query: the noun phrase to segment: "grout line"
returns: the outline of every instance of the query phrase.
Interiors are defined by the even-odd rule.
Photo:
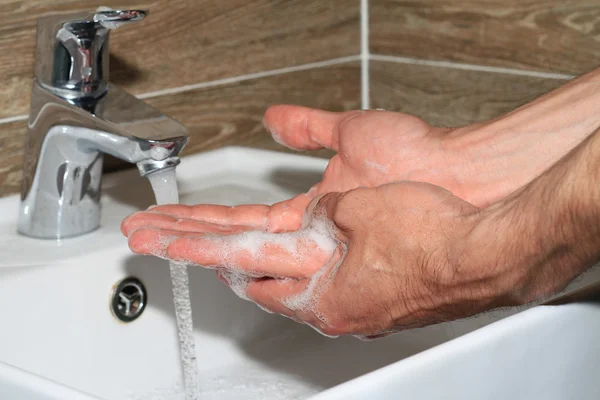
[[[13,122],[21,121],[26,120],[28,119],[28,115],[20,115],[16,116],[3,118],[0,118],[0,124],[5,124]]]
[[[175,94],[202,88],[207,88],[229,84],[255,79],[289,73],[319,68],[355,61],[361,61],[361,55],[353,55],[316,62],[287,67],[232,77],[177,87],[139,94],[135,96],[140,99],[147,99],[171,94]],[[15,117],[0,118],[0,124],[3,124],[27,119],[28,115],[13,116]]]
[[[487,66],[478,65],[445,61],[426,60],[407,57],[383,55],[378,55],[374,54],[370,55],[370,59],[376,61],[391,62],[407,64],[411,64],[432,66],[455,69],[478,71],[497,73],[517,75],[560,80],[568,80],[573,78],[576,76],[565,74],[544,72],[524,70],[510,68]]]
[[[289,73],[330,66],[353,61],[357,61],[361,59],[361,55],[352,55],[323,61],[276,69],[238,76],[182,86],[145,93],[135,96],[141,99],[146,99],[166,95],[180,93],[193,90],[218,86],[277,75]]]
[[[368,0],[360,0],[360,23],[361,45],[361,101],[362,109],[370,109],[370,90],[369,67],[370,54],[369,53],[369,4]]]
[[[369,109],[370,105],[369,84],[369,60],[431,66],[446,68],[518,75],[561,80],[568,80],[575,77],[572,75],[523,70],[509,68],[486,66],[445,61],[426,60],[407,57],[369,54],[368,0],[361,0],[361,54],[336,58],[318,62],[304,64],[232,77],[145,93],[135,96],[141,99],[147,99],[170,94],[175,94],[202,88],[207,88],[240,82],[254,79],[324,67],[354,61],[361,61],[361,105],[363,109]],[[19,121],[27,120],[28,115],[19,115],[11,117],[0,118],[0,125]]]

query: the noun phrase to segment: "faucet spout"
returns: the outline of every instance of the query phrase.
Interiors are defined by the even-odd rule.
[[[106,153],[136,165],[143,176],[156,171],[176,166],[179,162],[178,156],[188,140],[188,131],[182,124],[160,112],[138,98],[103,80],[107,75],[106,66],[108,29],[104,27],[108,18],[116,19],[117,23],[142,18],[142,11],[104,11],[92,18],[77,16],[73,21],[64,16],[41,20],[38,24],[38,61],[43,66],[34,80],[24,163],[18,231],[27,236],[56,239],[79,235],[97,229],[100,221],[100,193],[102,173],[102,155]],[[75,48],[79,43],[77,35],[85,30],[87,37],[98,35],[106,45],[91,47],[105,53],[103,57],[96,55],[86,61],[86,70],[97,80],[88,92],[85,77],[77,77],[79,84],[75,84],[72,76],[65,80],[47,79],[46,70],[65,71],[65,64],[78,65]],[[42,51],[39,46],[51,43],[46,36],[50,28],[50,38],[57,38],[54,44],[55,52]],[[45,54],[54,54],[54,66],[50,68]],[[65,27],[69,27],[69,42],[63,40]]]
[[[100,219],[100,196],[103,152],[137,165],[142,176],[154,171],[177,165],[179,161],[178,155],[187,142],[188,136],[186,128],[178,122],[164,115],[140,100],[116,87],[110,85],[106,95],[85,109],[50,92],[34,83],[24,166],[18,231],[25,235],[40,238],[63,238],[80,235],[98,228]]]

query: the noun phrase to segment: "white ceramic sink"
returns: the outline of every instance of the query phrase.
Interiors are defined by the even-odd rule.
[[[410,331],[370,343],[351,338],[330,339],[280,316],[267,314],[250,303],[239,299],[215,278],[213,271],[190,267],[190,285],[202,399],[303,399],[316,395],[318,399],[443,398],[523,398],[537,388],[545,387],[544,398],[567,398],[551,394],[564,384],[573,398],[599,399],[600,363],[600,305],[576,305],[534,308],[480,329],[517,311],[507,309],[474,318]],[[20,237],[15,232],[18,198],[14,196],[0,200],[0,399],[107,399],[181,399],[181,374],[168,265],[163,260],[131,254],[118,229],[121,219],[132,212],[154,204],[150,185],[133,171],[112,175],[105,179],[102,227],[91,234],[57,243]],[[182,202],[231,204],[276,202],[305,190],[318,180],[326,164],[325,160],[240,148],[228,148],[185,158],[177,170]],[[125,277],[136,276],[147,286],[148,306],[140,318],[130,323],[119,322],[110,312],[109,303],[113,286]],[[593,271],[570,287],[575,288],[600,278],[599,271]]]

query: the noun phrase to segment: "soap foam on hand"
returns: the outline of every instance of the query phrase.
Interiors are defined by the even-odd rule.
[[[283,254],[281,258],[282,263],[289,262],[289,256],[296,261],[301,268],[306,268],[307,284],[303,291],[283,299],[283,305],[293,311],[311,312],[321,322],[321,326],[309,325],[322,334],[322,324],[327,325],[327,319],[318,309],[319,299],[328,288],[335,277],[336,270],[342,262],[346,252],[346,245],[336,240],[336,229],[332,222],[323,216],[316,216],[309,215],[300,231],[281,233],[273,233],[261,231],[250,231],[223,237],[213,237],[218,244],[218,253],[219,263],[210,267],[219,269],[219,274],[240,298],[251,301],[247,294],[248,285],[253,282],[255,278],[266,277],[265,273],[261,271],[261,261],[265,261],[266,252],[275,248],[281,250]],[[243,268],[239,264],[238,255],[242,253],[249,254],[258,267],[252,269]],[[286,279],[294,279],[299,277],[289,276],[283,273],[275,278]],[[199,247],[192,252],[201,252],[206,249]],[[341,253],[340,257],[333,257],[336,251]],[[261,308],[269,313],[273,312],[257,304]],[[313,264],[317,260],[321,260],[321,264],[317,265]],[[187,260],[188,263],[194,264],[194,260]]]
[[[322,220],[315,220],[313,223],[296,232],[282,233],[273,233],[261,231],[250,231],[226,237],[220,251],[220,257],[223,263],[217,267],[225,268],[220,274],[236,294],[243,299],[249,300],[245,290],[252,279],[266,276],[259,270],[242,270],[233,262],[234,255],[246,252],[259,264],[263,258],[265,251],[277,247],[300,263],[304,261],[311,261],[309,252],[319,252],[323,254],[322,258],[330,259],[337,245],[330,232],[327,222]]]
[[[301,272],[298,276],[304,276],[314,272],[313,270],[325,264],[338,244],[330,232],[329,221],[323,220],[316,220],[298,231],[277,233],[260,230],[248,230],[240,233],[226,234],[217,233],[213,230],[208,233],[189,231],[183,232],[155,227],[140,227],[134,232],[130,232],[130,237],[136,233],[135,247],[139,252],[165,258],[170,258],[175,261],[192,265],[198,265],[208,268],[236,271],[252,277],[294,277],[302,266],[306,264],[306,270]],[[282,265],[278,271],[277,264]]]
[[[311,261],[311,256],[318,252],[322,254],[321,258],[330,258],[338,244],[331,234],[326,220],[315,220],[308,225],[295,232],[275,233],[260,231],[250,231],[225,237],[221,258],[225,261],[225,267],[235,268],[233,256],[242,252],[246,252],[259,262],[269,255],[267,251],[272,250],[281,251],[282,262],[290,256],[299,263],[306,261]]]
[[[260,230],[253,230],[227,235],[211,233],[188,232],[180,234],[158,228],[145,228],[144,233],[148,237],[141,237],[136,242],[140,245],[149,247],[140,252],[168,259],[170,255],[174,264],[195,265],[219,270],[219,276],[229,285],[236,295],[246,300],[250,300],[247,292],[248,286],[260,278],[290,279],[295,282],[301,281],[304,286],[294,285],[295,289],[288,297],[280,300],[282,305],[292,311],[310,313],[316,317],[311,321],[318,332],[327,327],[327,320],[318,309],[319,300],[330,286],[345,255],[346,248],[344,243],[339,242],[337,228],[325,215],[317,215],[310,211],[305,214],[302,227],[297,231],[277,233]],[[156,176],[154,184],[160,188],[162,179]]]

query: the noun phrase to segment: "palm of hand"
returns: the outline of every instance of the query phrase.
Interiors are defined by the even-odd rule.
[[[274,223],[269,226],[273,231],[292,230],[298,228],[307,205],[316,196],[332,192],[341,192],[360,187],[373,187],[397,181],[410,180],[432,183],[454,192],[461,192],[457,182],[452,173],[455,160],[445,157],[441,140],[448,129],[433,127],[417,117],[405,114],[377,111],[355,111],[344,113],[333,113],[291,106],[277,106],[269,109],[265,115],[265,124],[279,143],[294,149],[304,150],[324,148],[334,149],[338,153],[330,160],[321,181],[307,193],[274,205],[269,214]]]
[[[317,194],[339,191],[345,191],[359,187],[372,187],[397,181],[416,180],[437,184],[448,189],[455,185],[448,164],[441,164],[448,161],[443,159],[440,139],[446,130],[442,128],[435,128],[418,118],[410,115],[384,112],[366,112],[359,111],[348,114],[339,123],[339,141],[333,150],[339,151],[330,161],[321,182],[317,186]]]

